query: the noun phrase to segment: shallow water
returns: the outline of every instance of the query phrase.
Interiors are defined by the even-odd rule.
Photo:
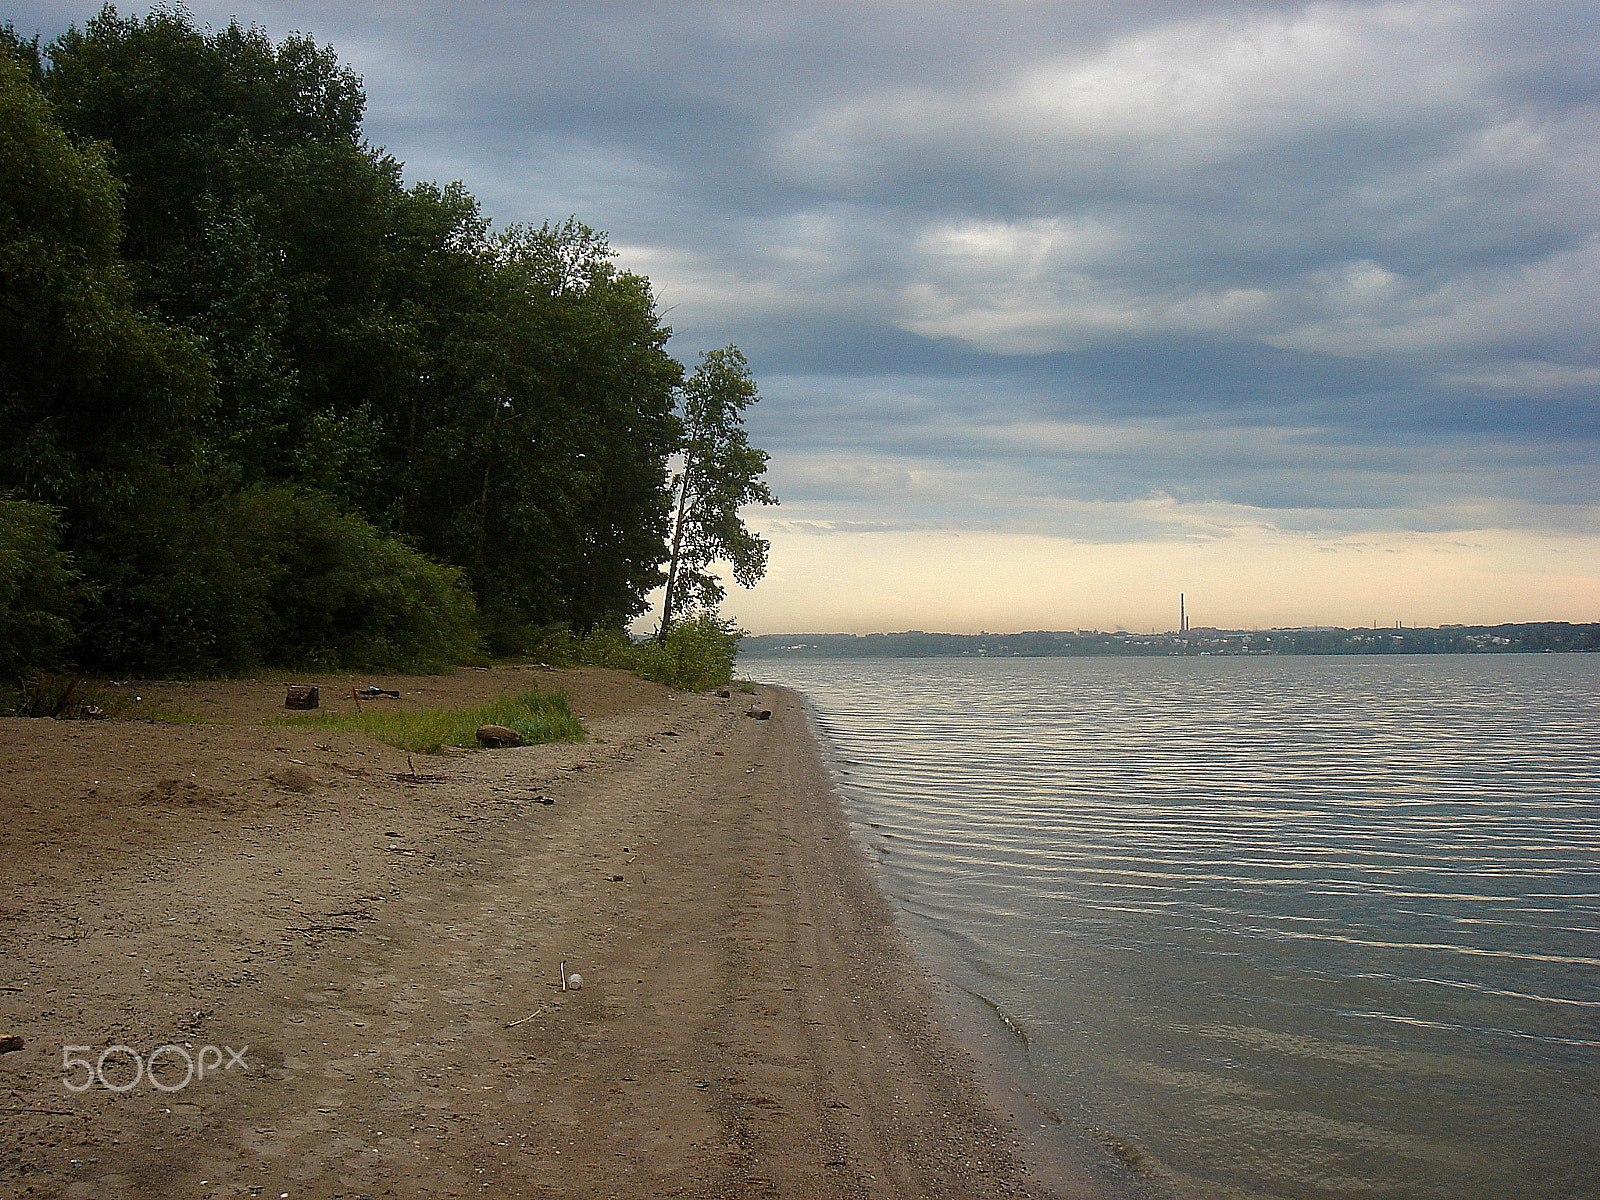
[[[835,753],[839,782],[862,842],[937,973],[992,1000],[1025,1035],[1034,1078],[1069,1124],[1119,1149],[1176,1196],[1600,1197],[1600,655],[1379,658],[742,660],[741,671],[804,691]]]

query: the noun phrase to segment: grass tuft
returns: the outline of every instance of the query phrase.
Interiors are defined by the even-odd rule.
[[[500,724],[516,730],[527,744],[555,742],[583,742],[587,736],[577,717],[570,710],[565,695],[528,691],[472,708],[398,711],[368,707],[366,711],[278,717],[273,724],[356,732],[413,753],[440,754],[447,747],[477,747],[476,730],[482,724]]]

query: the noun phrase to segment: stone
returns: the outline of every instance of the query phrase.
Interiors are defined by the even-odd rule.
[[[479,744],[485,748],[492,749],[521,746],[523,742],[521,736],[514,730],[503,725],[486,724],[478,727],[476,734]]]

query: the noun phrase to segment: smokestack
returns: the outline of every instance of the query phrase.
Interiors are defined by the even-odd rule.
[[[1180,632],[1187,632],[1189,627],[1186,615],[1185,600],[1184,594],[1180,592]]]

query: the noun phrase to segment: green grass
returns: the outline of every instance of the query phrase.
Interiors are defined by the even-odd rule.
[[[199,715],[179,707],[145,706],[135,706],[119,711],[105,714],[118,719],[141,720],[163,724],[184,725],[228,724],[229,722]]]
[[[586,738],[584,728],[570,710],[565,695],[528,691],[473,708],[401,711],[370,708],[360,713],[322,713],[306,717],[279,717],[272,724],[356,732],[413,753],[440,754],[447,747],[476,747],[476,729],[483,724],[500,724],[516,730],[527,744],[554,742],[583,742]]]

